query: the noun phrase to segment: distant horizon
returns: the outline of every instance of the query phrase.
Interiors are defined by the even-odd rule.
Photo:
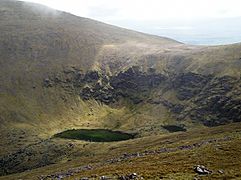
[[[140,2],[136,0],[130,2],[127,0],[117,0],[114,2],[110,0],[102,0],[104,1],[92,0],[87,1],[81,0],[77,1],[73,0],[62,0],[61,2],[56,0],[21,0],[24,1],[42,4],[52,8],[70,13],[82,17],[84,17],[96,20],[109,24],[145,33],[166,37],[188,44],[199,45],[220,45],[237,43],[241,42],[241,1],[237,0],[214,0],[211,2],[207,0],[203,0],[202,2],[193,0],[183,0],[181,3],[177,0],[144,0]]]
[[[241,22],[241,17],[237,17],[233,18],[229,18],[215,19],[203,20],[202,24],[196,23],[188,23],[181,25],[177,25],[170,22],[168,25],[160,24],[158,27],[158,22],[128,22],[122,23],[124,22],[115,23],[114,25],[125,28],[127,28],[141,32],[156,35],[173,39],[179,41],[183,43],[197,45],[224,45],[237,43],[241,43],[241,24],[238,22]],[[205,24],[206,26],[201,25]]]

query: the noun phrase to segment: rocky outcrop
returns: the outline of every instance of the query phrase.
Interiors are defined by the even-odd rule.
[[[176,97],[179,101],[179,103],[175,102],[175,103],[169,99],[165,99],[161,96],[154,99],[147,100],[150,104],[161,104],[167,108],[173,115],[177,120],[184,120],[188,118],[192,119],[193,121],[200,122],[207,126],[215,126],[225,124],[232,122],[241,122],[241,83],[240,79],[228,76],[219,77],[215,77],[211,75],[203,75],[189,72],[189,73],[177,75],[169,81],[168,79],[166,82],[167,89],[176,92]]]
[[[135,67],[131,67],[125,71],[121,72],[116,75],[112,76],[108,76],[104,74],[97,71],[89,71],[85,74],[75,69],[71,71],[64,71],[65,74],[62,78],[58,77],[46,78],[44,81],[43,86],[47,88],[54,86],[60,86],[67,89],[72,91],[79,92],[79,95],[85,100],[94,99],[103,103],[108,104],[113,103],[117,101],[121,98],[127,98],[131,100],[135,104],[142,102],[149,93],[153,89],[157,87],[167,79],[164,75],[155,73],[154,71],[142,72],[136,65]],[[70,88],[70,87],[74,87],[74,90]]]
[[[177,120],[184,120],[188,117],[194,121],[202,122],[205,126],[214,126],[224,124],[231,122],[237,122],[241,121],[241,81],[236,78],[228,76],[219,77],[215,77],[211,75],[203,75],[190,72],[186,73],[183,73],[168,77],[158,73],[152,68],[147,71],[143,71],[139,66],[133,66],[128,69],[111,76],[97,71],[89,71],[85,73],[82,72],[76,68],[65,70],[62,75],[57,75],[53,77],[48,77],[43,80],[43,86],[47,88],[51,88],[55,86],[59,86],[72,93],[79,94],[82,99],[85,100],[94,99],[103,103],[108,104],[117,102],[121,99],[128,99],[134,104],[145,102],[153,104],[161,104],[168,109]],[[173,102],[171,99],[165,99],[161,96],[155,97],[151,96],[152,92],[157,90],[170,91],[174,91],[178,101]]]
[[[202,122],[208,126],[214,126],[228,123],[229,122],[241,122],[241,108],[240,89],[239,84],[241,83],[238,79],[226,76],[227,77],[214,78],[204,86],[201,91],[198,95],[193,101],[195,105],[195,108],[193,108],[190,116],[193,120],[197,120]]]
[[[110,84],[114,89],[119,97],[126,97],[130,99],[135,103],[139,103],[146,99],[146,97],[150,92],[152,90],[157,87],[163,82],[167,79],[166,78],[165,76],[161,74],[157,74],[153,72],[152,71],[148,73],[140,71],[139,67],[132,67],[127,70],[128,71],[121,72],[115,76],[113,76],[110,80]]]
[[[187,100],[192,98],[197,95],[201,92],[203,87],[210,81],[212,77],[210,76],[204,76],[199,74],[191,73],[193,72],[189,72],[187,73],[178,75],[173,81],[173,88],[176,89],[177,93],[177,98],[181,100]]]

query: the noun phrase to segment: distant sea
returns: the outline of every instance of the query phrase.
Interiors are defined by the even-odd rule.
[[[226,18],[214,19],[198,20],[194,22],[190,22],[185,24],[179,23],[178,26],[173,24],[168,26],[156,26],[156,27],[152,29],[152,33],[156,34],[157,35],[169,37],[178,41],[189,44],[200,45],[218,45],[238,43],[241,42],[241,17],[236,17],[234,18]]]
[[[237,43],[241,43],[241,17],[236,17],[234,18],[230,18],[208,19],[201,19],[193,21],[184,21],[186,20],[175,21],[120,21],[112,23],[113,24],[130,29],[136,30],[142,32],[170,38],[187,44],[200,45],[220,45]]]
[[[200,29],[178,29],[170,29],[166,28],[168,29],[160,29],[159,31],[155,31],[154,35],[155,34],[161,36],[168,37],[187,44],[200,45],[222,45],[227,44],[240,43],[241,41],[241,28],[237,30],[230,31],[226,29],[220,30],[221,29],[212,30],[208,31],[208,29],[204,30]]]

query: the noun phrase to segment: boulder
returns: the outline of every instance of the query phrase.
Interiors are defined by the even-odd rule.
[[[199,174],[201,175],[205,175],[210,174],[213,172],[209,170],[204,166],[202,165],[198,165],[194,167],[194,171]]]

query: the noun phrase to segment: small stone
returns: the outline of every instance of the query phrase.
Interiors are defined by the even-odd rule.
[[[223,170],[218,170],[218,173],[223,174],[224,173]]]
[[[194,171],[199,174],[202,175],[210,174],[213,173],[204,166],[202,165],[198,165],[194,167]]]
[[[100,180],[106,180],[109,179],[105,176],[102,176],[101,175]]]
[[[131,174],[123,176],[125,175],[122,175],[117,178],[120,180],[128,180],[137,179],[138,176],[137,173],[133,173]]]
[[[89,180],[89,178],[87,177],[82,177],[84,178],[80,178],[80,180]]]
[[[132,179],[136,179],[137,177],[137,173],[133,173],[129,175],[129,178]]]

